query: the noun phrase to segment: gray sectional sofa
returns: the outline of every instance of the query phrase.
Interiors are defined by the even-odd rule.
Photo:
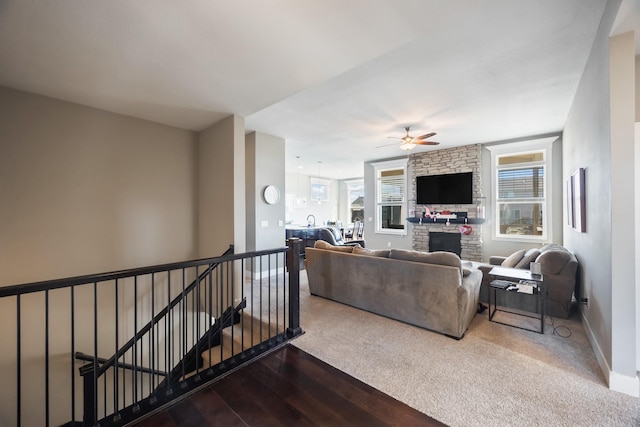
[[[311,294],[329,299],[407,323],[438,332],[457,339],[462,338],[477,311],[482,272],[474,268],[462,268],[461,260],[457,255],[446,252],[427,253],[400,249],[373,250],[356,247],[334,246],[319,240],[313,248],[307,248],[305,265]]]

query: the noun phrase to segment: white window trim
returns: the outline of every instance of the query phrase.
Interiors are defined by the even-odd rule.
[[[379,190],[378,185],[379,184],[378,177],[380,171],[403,169],[404,185],[404,195],[403,210],[406,214],[407,210],[408,189],[407,186],[408,181],[407,177],[408,169],[408,158],[401,159],[372,163],[374,170],[375,194],[375,200],[374,204],[375,208],[374,216],[375,224],[375,234],[400,235],[402,236],[407,235],[407,229],[408,227],[406,219],[403,218],[403,222],[404,228],[401,230],[382,228],[382,220],[380,214]]]
[[[552,228],[552,214],[553,208],[552,204],[553,196],[552,191],[553,175],[553,160],[552,156],[553,150],[553,142],[559,138],[556,136],[552,137],[490,146],[485,147],[491,152],[491,205],[493,212],[492,216],[495,218],[493,226],[493,240],[502,241],[538,243],[545,243],[549,242]],[[510,236],[499,234],[498,213],[497,208],[498,168],[497,159],[499,156],[511,154],[515,155],[520,154],[524,154],[533,151],[544,151],[545,176],[544,178],[545,206],[543,218],[544,227],[542,236],[524,236],[518,235]]]

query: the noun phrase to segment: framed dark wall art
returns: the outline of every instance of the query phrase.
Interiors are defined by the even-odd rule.
[[[580,232],[586,232],[586,202],[585,193],[586,195],[585,186],[585,168],[580,168],[574,172],[571,178],[572,182],[573,218],[574,216],[573,224],[573,228]]]
[[[573,188],[573,176],[569,176],[566,182],[566,202],[567,220],[567,224],[572,228],[574,227],[575,223],[574,211]]]

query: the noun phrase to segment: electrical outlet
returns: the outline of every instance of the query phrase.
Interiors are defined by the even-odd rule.
[[[391,247],[391,242],[388,242],[388,247]]]
[[[588,308],[589,308],[589,298],[580,298],[580,303],[584,305]]]

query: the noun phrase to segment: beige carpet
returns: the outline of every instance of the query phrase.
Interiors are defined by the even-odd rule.
[[[464,338],[460,341],[324,299],[309,295],[305,271],[301,271],[301,325],[306,334],[292,341],[294,345],[374,387],[451,426],[640,426],[640,400],[608,389],[579,320],[554,320],[560,334],[570,335],[567,339],[553,333],[553,328],[547,324],[544,335],[494,323],[488,321],[487,311],[476,316]]]

